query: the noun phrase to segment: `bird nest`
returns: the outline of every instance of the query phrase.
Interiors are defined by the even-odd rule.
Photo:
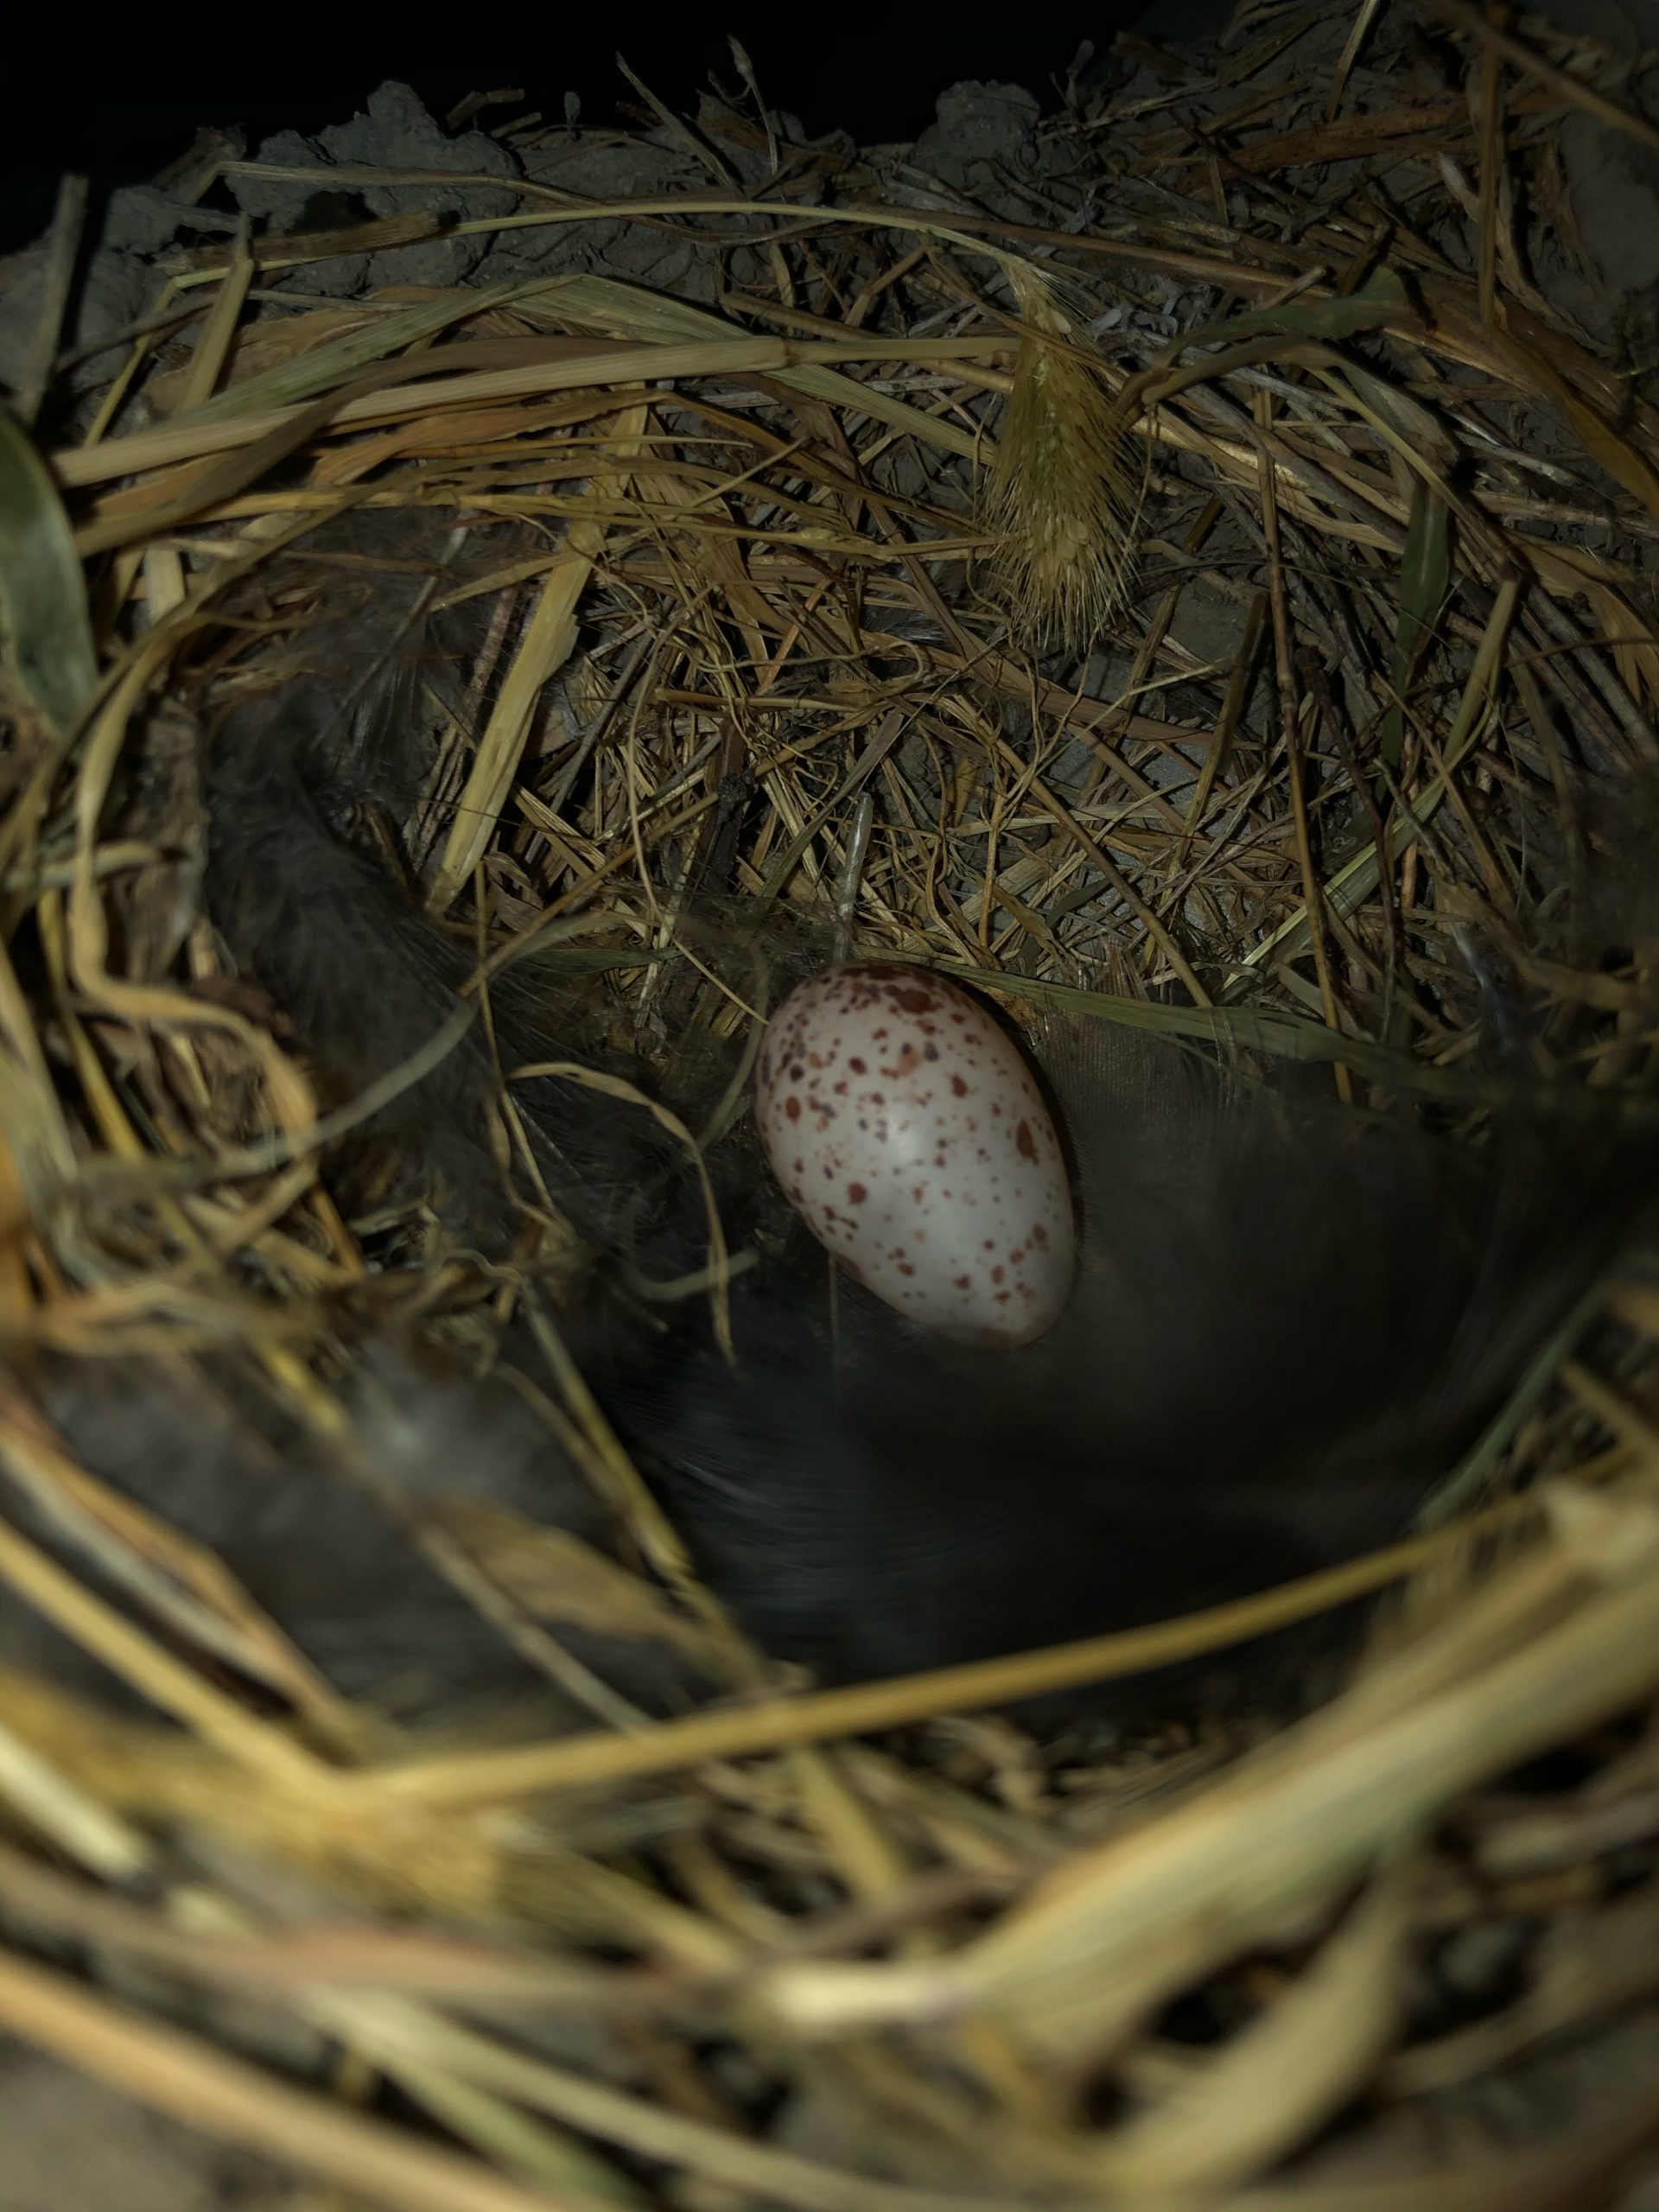
[[[1414,1084],[1458,1116],[1498,975],[1539,1065],[1601,1088],[1652,1073],[1651,927],[1638,911],[1622,955],[1587,964],[1552,919],[1575,886],[1639,891],[1659,664],[1651,601],[1659,428],[1562,187],[1563,130],[1653,147],[1599,49],[1447,1],[1430,12],[1439,84],[1376,14],[1280,2],[1201,63],[1137,49],[1127,88],[1067,97],[1001,180],[798,143],[753,86],[611,140],[680,166],[660,195],[608,200],[533,180],[569,134],[504,126],[493,167],[326,171],[369,200],[349,220],[173,251],[150,308],[90,386],[58,353],[77,248],[73,193],[45,255],[38,377],[0,443],[10,742],[4,760],[5,1398],[0,1438],[10,1484],[99,1567],[85,1580],[10,1516],[0,1524],[1,1603],[47,1618],[150,1711],[13,1668],[0,1700],[0,2025],[143,2101],[372,2203],[495,2212],[632,2202],[965,2212],[1019,2203],[1325,2212],[1611,2202],[1659,2121],[1659,1448],[1645,1400],[1655,1291],[1625,1277],[1575,1319],[1422,1530],[1387,1552],[1235,1606],[1060,1650],[827,1692],[734,1658],[729,1695],[664,1721],[619,1707],[575,1732],[494,1743],[462,1712],[414,1732],[356,1707],[207,1554],[82,1465],[27,1381],[35,1356],[139,1360],[186,1389],[191,1361],[232,1344],[297,1427],[340,1433],[329,1314],[370,1273],[318,1163],[327,1136],[297,1043],[203,922],[185,667],[235,664],[252,584],[344,509],[434,511],[461,531],[512,523],[512,557],[474,575],[489,621],[416,825],[423,896],[492,961],[556,944],[645,1039],[697,959],[679,924],[695,892],[838,918],[851,942],[956,972],[1003,999],[1311,1064],[1345,1097]],[[1387,1590],[1389,1631],[1344,1693],[1292,1726],[1046,1737],[988,1713],[1034,1690],[1104,1683]],[[562,1629],[730,1639],[635,1479],[642,1579],[600,1580],[524,1524],[433,1523],[422,1540],[516,1647],[569,1688]],[[398,1298],[453,1328],[501,1295],[500,1278],[439,1244],[404,1256]],[[448,288],[378,280],[391,256],[431,238],[516,248]],[[666,289],[568,252],[550,274],[524,244],[645,239],[674,266]],[[630,1483],[571,1371],[555,1415]],[[266,160],[227,173],[299,200],[318,175]],[[429,207],[473,183],[495,195],[482,215]]]

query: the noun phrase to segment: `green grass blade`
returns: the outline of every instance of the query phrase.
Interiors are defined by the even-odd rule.
[[[60,735],[73,728],[97,683],[96,658],[82,573],[69,520],[53,479],[26,433],[11,419],[0,414],[0,620],[6,665]]]

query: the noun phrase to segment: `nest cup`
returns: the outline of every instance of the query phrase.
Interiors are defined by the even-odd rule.
[[[1586,1281],[1414,1531],[1299,1583],[1077,1646],[823,1690],[779,1668],[733,1625],[593,1391],[613,1312],[721,1332],[777,1220],[753,1188],[744,1105],[760,1017],[820,958],[919,960],[988,993],[1027,1039],[1128,1033],[1320,1110],[1424,1119],[1478,1158],[1516,1095],[1643,1106],[1652,1084],[1655,419],[1585,190],[1586,149],[1652,142],[1617,62],[1585,35],[1442,3],[1426,47],[1389,12],[1257,5],[1205,62],[1141,51],[1042,121],[990,100],[924,141],[912,168],[799,136],[746,84],[616,142],[575,205],[570,130],[423,121],[323,233],[276,201],[228,245],[196,232],[143,266],[154,309],[87,339],[59,318],[76,256],[72,195],[41,263],[35,376],[0,430],[5,675],[4,1516],[0,1517],[0,2029],[289,2176],[391,2205],[495,2212],[624,2202],[907,2212],[1005,2206],[1631,2206],[1655,2125],[1659,1539],[1650,1395],[1655,1295],[1636,1255]],[[263,861],[212,846],[218,738],[305,700],[326,753],[270,798],[270,837],[302,819],[337,870],[242,957],[236,900]],[[1296,1704],[1205,1693],[1154,1725],[1135,1686],[1180,1662],[1214,1686],[1268,1632],[1384,1592],[1364,1650]],[[419,1052],[391,1054],[341,966],[286,1005],[268,964],[340,913],[429,1017]],[[422,650],[307,666],[356,588],[401,594]],[[356,156],[347,143],[227,169],[232,188],[302,191]],[[513,1040],[563,1026],[582,1048],[526,1077]],[[349,1566],[371,1541],[396,1562],[367,1616]],[[1064,1728],[1024,1718],[1022,1700],[1082,1692]],[[359,1061],[326,1060],[306,1030],[353,1026]],[[1287,1361],[1290,1400],[1331,1386]],[[175,1513],[143,1503],[163,1459]]]

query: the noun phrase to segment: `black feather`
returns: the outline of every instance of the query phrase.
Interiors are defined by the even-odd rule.
[[[563,1321],[602,1405],[668,1507],[705,1576],[766,1649],[840,1680],[933,1666],[1154,1620],[1341,1560],[1404,1529],[1627,1234],[1632,1184],[1627,1146],[1585,1113],[1570,1140],[1550,1117],[1516,1108],[1478,1149],[1207,1064],[1178,1047],[1088,1020],[1047,1027],[1040,1058],[1072,1151],[1084,1236],[1076,1295],[1051,1335],[1020,1351],[968,1352],[904,1324],[845,1281],[831,1301],[823,1255],[786,1211],[741,1135],[723,1154],[723,1188],[754,1262],[731,1287],[735,1362],[716,1344],[706,1300],[654,1307],[638,1302],[625,1265],[601,1266],[568,1294]],[[389,1075],[448,1021],[474,972],[474,951],[423,914],[410,870],[362,842],[365,815],[405,823],[426,771],[411,671],[440,679],[456,645],[429,611],[443,558],[400,524],[393,566],[365,555],[363,597],[308,628],[298,663],[223,719],[211,747],[207,899],[238,963],[270,993],[338,1101]],[[265,1601],[351,1682],[382,1669],[412,1611],[394,1574],[395,1520],[333,1522],[303,1454],[290,1450],[273,1485],[198,1457],[174,1478],[151,1442],[136,1465],[83,1418],[76,1432],[92,1461],[219,1547]],[[376,1125],[408,1180],[486,1251],[503,1252],[518,1220],[494,1129],[503,1065],[604,1056],[594,990],[534,983],[512,969],[493,987],[493,1032],[476,1024]],[[695,1258],[696,1205],[677,1148],[646,1116],[570,1084],[544,1080],[517,1092],[541,1175],[560,1209],[601,1252],[673,1268]],[[568,1470],[514,1446],[465,1454],[469,1484],[505,1489],[548,1522],[575,1514]],[[283,1532],[315,1512],[332,1531],[327,1574],[308,1587]],[[454,1639],[456,1676],[478,1678],[448,1592],[432,1614],[428,1651]]]
[[[1566,1163],[1560,1142],[1516,1130],[1478,1156],[1412,1129],[1229,1082],[1169,1045],[1090,1024],[1084,1044],[1049,1064],[1076,1155],[1084,1230],[1079,1280],[1063,1319],[1036,1344],[1006,1351],[968,1351],[907,1324],[843,1282],[831,1332],[823,1261],[811,1248],[737,1293],[735,1371],[704,1347],[682,1345],[619,1383],[621,1418],[710,1575],[766,1646],[838,1679],[903,1671],[1128,1627],[1243,1595],[1344,1559],[1396,1534],[1501,1404],[1539,1344],[1605,1265],[1618,1236],[1608,1186],[1624,1163],[1619,1147]]]
[[[53,1360],[35,1379],[41,1408],[83,1465],[225,1563],[244,1591],[339,1691],[412,1716],[481,1696],[506,1700],[542,1730],[589,1714],[560,1694],[444,1573],[421,1541],[459,1506],[482,1503],[558,1528],[601,1552],[614,1544],[613,1517],[525,1402],[504,1386],[471,1382],[432,1351],[372,1341],[362,1348],[345,1390],[346,1430],[332,1438],[297,1420],[247,1363],[228,1355],[207,1363],[122,1359]],[[660,1638],[613,1635],[559,1621],[555,1630],[564,1649],[647,1708],[683,1699],[694,1676]],[[9,1484],[9,1516],[73,1564],[82,1580],[118,1601],[135,1596],[111,1580],[111,1552],[55,1493]],[[79,1688],[111,1692],[104,1673],[34,1614],[0,1605],[0,1652],[10,1663],[33,1662]],[[138,1592],[151,1632],[167,1637],[179,1624],[153,1595]]]
[[[265,988],[314,1060],[333,1101],[346,1103],[397,1072],[452,1020],[478,969],[474,949],[429,920],[365,823],[378,824],[393,840],[415,810],[430,761],[430,742],[419,707],[422,684],[442,686],[471,644],[465,621],[429,610],[465,579],[433,522],[416,516],[356,515],[334,530],[355,552],[358,564],[326,576],[330,602],[268,683],[226,713],[213,736],[206,786],[210,828],[206,890],[209,911],[242,969]],[[508,970],[489,984],[489,1007],[436,1065],[377,1116],[373,1131],[461,1233],[499,1245],[515,1220],[497,1113],[503,1071],[569,1054],[599,1059],[576,997],[544,969]],[[560,1209],[577,1229],[601,1243],[616,1233],[620,1197],[658,1170],[671,1149],[646,1115],[622,1113],[568,1083],[546,1078],[514,1094]],[[315,582],[315,555],[297,562],[296,582]]]

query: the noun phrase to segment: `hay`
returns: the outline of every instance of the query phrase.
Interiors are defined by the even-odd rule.
[[[535,942],[572,946],[647,1029],[682,959],[677,910],[738,769],[759,792],[730,871],[741,899],[836,913],[861,944],[938,963],[1006,996],[1322,1065],[1345,1095],[1407,1087],[1478,1115],[1478,946],[1498,946],[1529,997],[1541,1072],[1605,1089],[1652,1078],[1651,949],[1593,968],[1536,911],[1540,836],[1573,880],[1618,861],[1578,811],[1576,775],[1623,795],[1657,766],[1659,415],[1588,313],[1594,269],[1574,270],[1556,144],[1568,113],[1652,141],[1595,48],[1435,0],[1465,77],[1450,92],[1412,73],[1379,10],[1261,0],[1244,41],[1045,126],[1055,162],[1019,221],[852,155],[786,147],[756,93],[673,126],[679,151],[753,187],[592,201],[491,170],[514,209],[438,225],[417,203],[454,168],[332,175],[410,205],[327,235],[281,228],[173,254],[159,297],[72,420],[39,378],[44,452],[0,423],[0,575],[10,726],[0,862],[11,953],[0,955],[0,1306],[10,1345],[167,1357],[232,1344],[294,1421],[338,1435],[327,1306],[366,1271],[315,1170],[329,1123],[265,1012],[220,972],[163,813],[129,823],[121,776],[241,581],[353,502],[523,525],[470,726],[454,729],[426,853],[431,910],[464,918],[492,964]],[[737,1698],[654,1726],[613,1700],[591,1733],[508,1747],[429,1739],[354,1710],[200,1550],[105,1491],[16,1389],[0,1407],[0,1452],[18,1489],[79,1533],[131,1602],[118,1606],[1,1526],[0,1576],[175,1725],[128,1720],[15,1673],[0,1688],[2,2023],[118,2088],[375,2203],[507,2212],[623,2202],[918,2212],[1032,2203],[1280,2212],[1590,2206],[1659,2127],[1652,2078],[1611,2024],[1659,1996],[1659,1440],[1647,1410],[1655,1300],[1637,1284],[1554,1351],[1433,1530],[1351,1568],[1188,1622],[893,1685],[782,1694],[734,1646],[568,1365],[557,1418],[636,1513],[635,1533]],[[1402,1581],[1420,1602],[1344,1697],[1266,1743],[1169,1739],[1096,1756],[959,1716],[1041,1687],[1102,1681]],[[698,273],[669,289],[568,270],[318,302],[306,274],[436,237],[500,244],[596,232],[656,238]],[[474,2156],[306,2088],[158,2017],[231,1992],[265,2016],[321,2031]],[[582,1565],[477,1525],[447,1532],[454,1572],[555,1669],[522,1599],[538,1573],[554,1632]],[[1468,2139],[1483,2113],[1567,2042],[1587,2073],[1517,2147]],[[41,1960],[64,1949],[161,1974],[154,2013],[117,2005]],[[668,1601],[599,1580],[582,1598],[650,1634]],[[496,1294],[445,1255],[408,1309]],[[54,278],[32,360],[57,351],[67,286]],[[275,190],[315,175],[242,161],[226,173]],[[1529,1796],[1504,1777],[1553,1754]]]

